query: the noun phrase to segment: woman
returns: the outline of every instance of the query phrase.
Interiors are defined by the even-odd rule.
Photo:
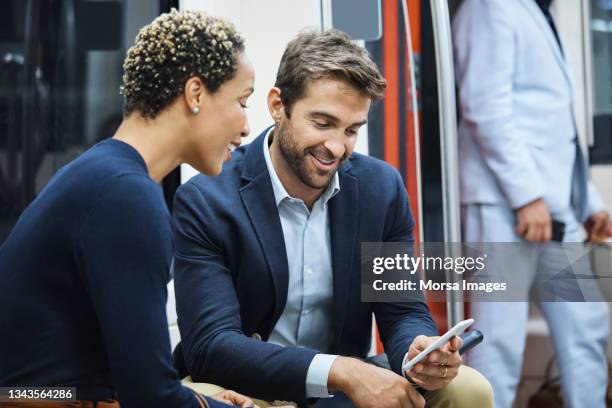
[[[227,406],[211,399],[205,399],[181,385],[172,364],[166,316],[166,291],[173,248],[171,222],[158,182],[181,163],[188,163],[207,175],[217,175],[231,151],[249,131],[245,109],[246,101],[253,91],[254,72],[244,52],[242,38],[228,22],[199,13],[174,11],[161,16],[140,31],[125,60],[122,92],[125,97],[124,120],[113,137],[99,143],[59,171],[23,214],[0,250],[0,386],[76,386],[76,396],[83,406],[118,406],[117,402],[99,403],[117,398],[122,407],[174,407]],[[251,407],[252,401],[228,390],[216,396],[218,400]]]

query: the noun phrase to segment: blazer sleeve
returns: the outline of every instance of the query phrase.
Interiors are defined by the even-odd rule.
[[[476,143],[487,167],[492,171],[511,207],[518,208],[544,195],[545,185],[526,144],[529,135],[521,134],[517,128],[513,108],[513,79],[517,56],[515,44],[515,32],[510,18],[512,6],[507,0],[467,0],[453,20],[453,33],[462,120],[468,128],[468,134]]]
[[[404,356],[415,337],[419,335],[432,336],[438,335],[437,329],[426,303],[422,301],[400,302],[374,303],[374,312],[380,335],[392,370],[402,376],[401,368]],[[411,212],[407,194],[400,176],[394,169],[393,174],[395,197],[392,201],[393,205],[389,209],[388,224],[385,228],[384,242],[399,242],[414,243],[413,235],[414,221]]]
[[[309,365],[317,352],[308,348],[283,347],[248,337],[242,331],[239,305],[231,273],[224,260],[224,248],[220,238],[215,239],[216,221],[215,212],[197,186],[190,182],[180,187],[176,195],[174,204],[175,252],[174,264],[175,274],[174,280],[178,321],[186,367],[194,381],[214,383],[250,396],[266,400],[284,400],[295,401],[301,406],[306,406],[306,377]],[[270,296],[271,294],[261,293],[256,296]],[[231,242],[233,237],[227,237],[227,242]]]

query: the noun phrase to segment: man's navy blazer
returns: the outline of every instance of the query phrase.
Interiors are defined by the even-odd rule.
[[[260,399],[296,401],[300,406],[306,405],[306,374],[312,359],[319,351],[300,347],[283,347],[266,342],[285,307],[288,288],[288,263],[281,224],[263,151],[266,130],[250,144],[239,148],[218,177],[196,176],[178,189],[174,203],[175,245],[174,276],[179,327],[183,343],[175,353],[195,381],[213,383]],[[402,179],[396,169],[379,160],[355,153],[339,169],[340,192],[329,201],[329,210],[333,276],[333,314],[334,342],[330,353],[365,358],[370,346],[373,311],[392,369],[400,374],[402,359],[416,335],[438,335],[426,303],[361,303],[360,242],[411,242],[414,223]]]

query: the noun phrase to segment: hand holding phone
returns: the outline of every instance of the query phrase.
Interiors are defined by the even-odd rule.
[[[458,323],[433,343],[426,348],[416,356],[412,359],[405,363],[402,368],[403,372],[409,372],[413,366],[417,364],[423,360],[432,352],[438,349],[451,340],[451,338],[464,332],[469,326],[473,324],[474,319],[468,319]]]

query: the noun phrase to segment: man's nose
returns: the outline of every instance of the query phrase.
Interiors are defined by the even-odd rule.
[[[325,148],[332,154],[334,158],[338,159],[342,158],[345,153],[345,148],[344,144],[336,140],[331,139],[333,140],[329,140],[324,143]]]

